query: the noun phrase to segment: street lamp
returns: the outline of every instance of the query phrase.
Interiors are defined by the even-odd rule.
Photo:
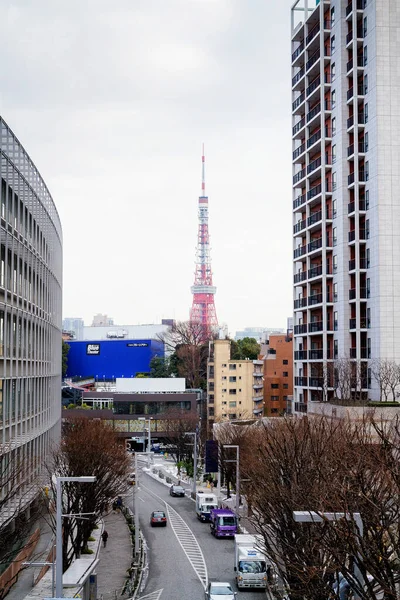
[[[147,448],[148,454],[148,466],[150,466],[150,461],[151,441],[151,422],[153,419],[153,417],[145,418],[147,417],[138,417],[138,420],[145,421],[143,422],[148,422],[148,450]]]
[[[354,513],[336,512],[332,513],[328,512],[304,511],[293,511],[293,517],[296,522],[309,522],[318,523],[326,521],[337,521],[341,519],[354,520],[358,529],[360,538],[363,538],[363,522],[360,513]],[[358,553],[358,557],[359,561],[355,561],[354,570],[354,576],[357,582],[361,585],[362,577],[359,565],[361,558],[360,553]],[[358,593],[355,593],[356,600],[360,598]]]
[[[238,445],[223,445],[224,448],[236,448],[236,459],[228,460],[225,459],[224,462],[236,462],[236,512],[237,518],[239,517],[240,495],[240,478],[239,465],[240,449]]]
[[[196,495],[196,491],[197,469],[197,433],[196,431],[194,432],[186,432],[185,436],[186,435],[193,435],[194,437],[194,449],[193,456],[194,462],[193,475],[192,496],[194,499]]]
[[[62,583],[63,575],[62,530],[62,482],[72,482],[91,483],[96,481],[96,476],[65,477],[57,477],[56,478],[56,598],[63,598],[63,587]]]

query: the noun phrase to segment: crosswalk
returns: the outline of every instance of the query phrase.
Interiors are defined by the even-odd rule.
[[[160,589],[160,590],[155,591],[144,596],[141,596],[136,599],[138,600],[160,600],[163,590],[164,589]]]

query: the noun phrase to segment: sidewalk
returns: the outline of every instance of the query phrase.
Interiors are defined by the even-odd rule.
[[[97,576],[97,597],[101,600],[114,600],[116,591],[119,598],[127,577],[127,571],[130,567],[133,558],[130,532],[126,521],[123,515],[120,511],[112,511],[104,517],[104,529],[106,529],[109,535],[105,549],[102,542],[99,551],[99,562],[96,568]]]

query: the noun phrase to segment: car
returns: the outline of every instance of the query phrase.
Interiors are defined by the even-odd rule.
[[[234,592],[232,588],[230,583],[226,582],[210,582],[205,593],[205,600],[235,600],[238,592]]]
[[[183,487],[179,485],[172,485],[170,488],[169,492],[171,496],[185,497],[185,491]]]
[[[167,526],[167,519],[166,515],[164,511],[154,511],[151,513],[150,524],[152,526]]]

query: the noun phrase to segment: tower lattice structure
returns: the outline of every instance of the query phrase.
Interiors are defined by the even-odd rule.
[[[217,329],[218,325],[214,300],[214,296],[217,288],[213,285],[212,276],[209,239],[208,218],[208,198],[205,192],[205,161],[204,146],[203,144],[202,163],[202,184],[201,195],[198,201],[198,216],[199,220],[198,233],[198,239],[196,253],[196,265],[194,285],[191,288],[193,299],[190,317],[190,322],[201,324],[208,335]]]

